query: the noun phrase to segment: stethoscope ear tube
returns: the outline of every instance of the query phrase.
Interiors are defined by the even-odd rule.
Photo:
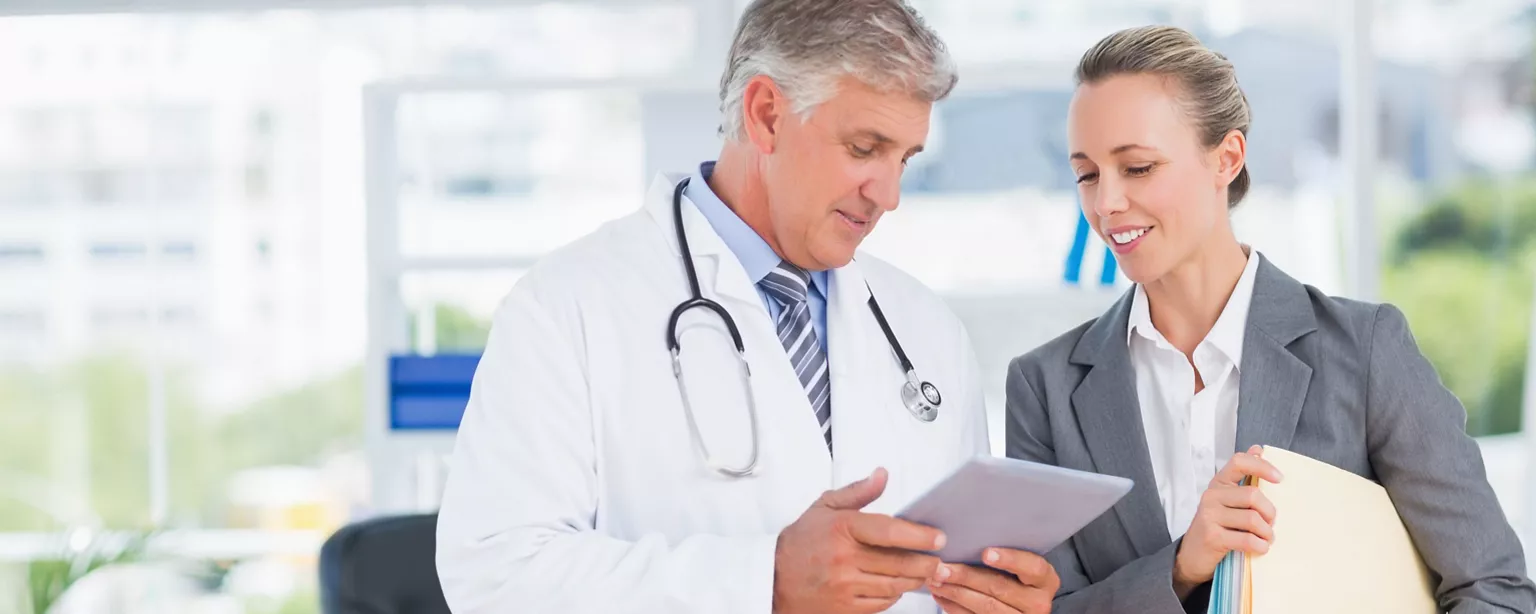
[[[902,388],[902,399],[909,412],[920,421],[931,422],[936,419],[942,398],[936,386],[917,377],[913,364],[896,338],[871,289],[868,305],[871,310],[905,374],[907,381]]]
[[[689,178],[684,178],[675,188],[673,198],[674,223],[686,276],[691,292],[691,298],[677,306],[670,315],[666,331],[668,348],[675,355],[680,351],[680,345],[677,333],[677,327],[683,313],[692,308],[704,308],[715,312],[727,326],[735,348],[739,354],[744,354],[744,343],[737,325],[724,308],[714,301],[703,298],[684,229],[681,202],[682,197],[689,183]]]
[[[915,379],[915,370],[911,362],[896,338],[871,290],[868,305],[879,325],[890,346],[895,354],[902,370],[911,378]]]
[[[691,250],[687,240],[684,228],[681,202],[683,194],[690,182],[689,178],[683,178],[675,188],[673,198],[674,224],[679,248],[681,253],[686,275],[690,288],[692,298],[699,300],[702,296],[695,269],[691,256]]]

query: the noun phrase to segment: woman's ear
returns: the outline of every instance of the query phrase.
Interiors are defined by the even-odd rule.
[[[1228,132],[1215,149],[1218,188],[1224,188],[1229,186],[1246,164],[1246,136],[1240,131],[1235,129]]]
[[[789,101],[773,80],[767,76],[759,75],[750,80],[744,91],[742,108],[745,136],[760,153],[766,155],[774,152],[782,121],[789,113]]]

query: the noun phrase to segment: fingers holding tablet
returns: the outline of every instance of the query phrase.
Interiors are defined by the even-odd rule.
[[[1054,569],[1043,557],[1029,552],[1009,549],[994,548],[988,550],[984,557],[989,568],[966,565],[945,564],[939,568],[929,590],[947,614],[962,614],[992,612],[1027,614],[1047,614],[1060,583]]]

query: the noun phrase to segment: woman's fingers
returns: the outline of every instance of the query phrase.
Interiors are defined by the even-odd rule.
[[[1233,486],[1211,488],[1205,495],[1206,503],[1214,508],[1223,508],[1243,510],[1252,510],[1258,513],[1265,523],[1273,524],[1277,516],[1277,511],[1273,504],[1257,487],[1247,486],[1243,487]]]
[[[1238,551],[1258,555],[1267,554],[1271,543],[1248,532],[1223,529],[1216,538],[1216,544],[1223,552]]]
[[[1274,534],[1272,525],[1268,522],[1257,512],[1251,509],[1235,509],[1227,508],[1216,511],[1214,520],[1224,529],[1231,531],[1245,532],[1268,542],[1273,540]]]
[[[1230,486],[1236,486],[1247,476],[1254,476],[1272,483],[1279,483],[1283,478],[1282,474],[1273,465],[1256,454],[1248,453],[1238,453],[1233,456],[1226,465],[1213,479],[1211,483],[1212,488],[1219,485]]]

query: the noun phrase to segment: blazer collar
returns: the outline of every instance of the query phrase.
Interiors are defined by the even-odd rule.
[[[1114,508],[1139,555],[1146,557],[1171,542],[1157,490],[1140,411],[1135,370],[1130,358],[1126,335],[1136,293],[1132,288],[1086,330],[1069,356],[1070,363],[1090,368],[1072,395],[1072,406],[1098,472],[1129,478],[1136,483],[1131,493]],[[1237,450],[1256,444],[1288,446],[1310,383],[1311,369],[1288,349],[1292,343],[1318,327],[1306,288],[1264,259],[1256,272],[1253,298],[1246,325],[1240,382]]]
[[[1255,331],[1260,332],[1282,347],[1317,329],[1317,322],[1306,287],[1288,275],[1255,250],[1253,256],[1261,259],[1255,277],[1252,302],[1249,309],[1244,347],[1246,365],[1246,351],[1252,344],[1250,337]],[[1117,354],[1127,352],[1126,337],[1137,290],[1131,288],[1102,316],[1094,322],[1079,340],[1069,359],[1073,364],[1093,366],[1116,358]]]

